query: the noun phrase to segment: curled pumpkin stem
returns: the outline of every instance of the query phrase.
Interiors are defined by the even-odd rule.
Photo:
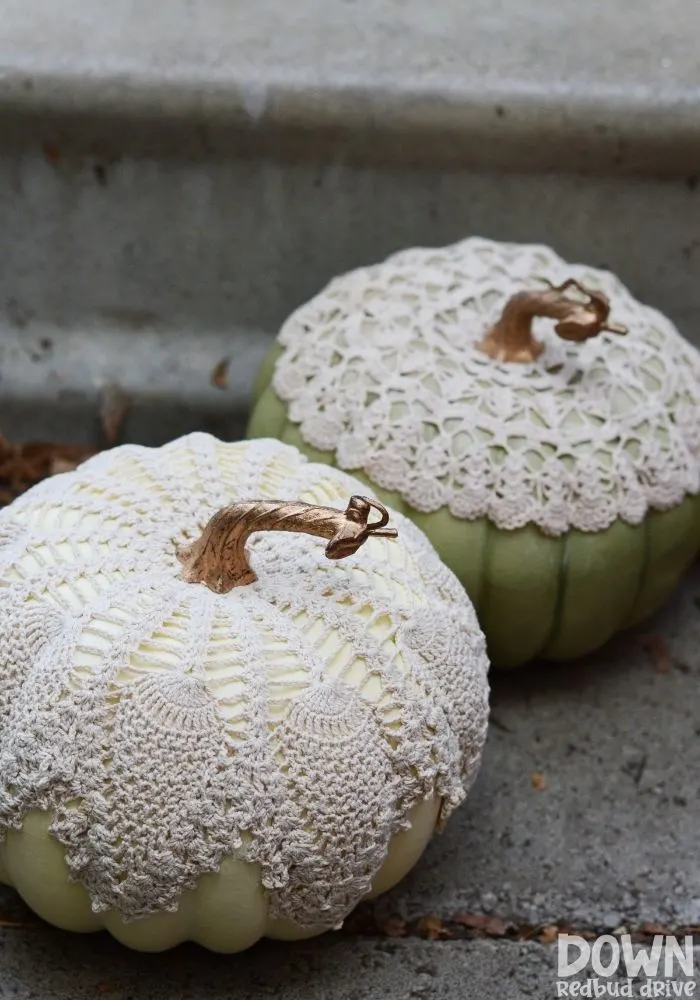
[[[329,539],[325,551],[327,558],[337,560],[353,554],[371,537],[397,538],[397,529],[388,527],[389,515],[385,507],[376,500],[359,496],[352,496],[345,511],[293,501],[259,500],[237,502],[217,512],[196,541],[178,550],[177,557],[183,566],[182,579],[190,583],[203,583],[216,593],[224,594],[239,586],[252,583],[258,578],[247,560],[246,543],[251,534],[262,531],[298,532]],[[370,522],[369,517],[373,510],[379,513],[379,520]]]
[[[588,288],[572,277],[557,287],[549,283],[547,289],[525,290],[517,293],[509,298],[499,319],[477,347],[494,360],[518,363],[530,363],[536,360],[544,349],[542,343],[536,339],[532,331],[532,322],[537,317],[555,318],[555,332],[564,340],[580,342],[587,340],[605,331],[617,334],[627,334],[627,327],[609,321],[610,301],[603,292]],[[587,302],[565,295],[571,288],[587,297]]]

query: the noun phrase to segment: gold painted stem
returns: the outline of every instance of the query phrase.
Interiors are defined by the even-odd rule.
[[[610,302],[604,293],[586,287],[575,279],[569,279],[559,286],[550,285],[547,289],[527,290],[516,293],[508,300],[498,321],[477,347],[494,360],[518,363],[532,363],[541,353],[544,347],[535,337],[532,331],[532,321],[537,317],[546,317],[558,320],[554,328],[558,335],[568,341],[584,341],[605,331],[621,334],[627,333],[627,328],[619,324],[609,322]],[[587,302],[568,297],[564,293],[569,289],[574,289],[588,298]]]
[[[190,583],[203,583],[216,593],[224,594],[239,586],[253,583],[257,578],[248,561],[245,544],[252,533],[262,531],[300,532],[328,539],[325,554],[330,559],[341,559],[354,553],[371,537],[397,538],[397,529],[387,527],[390,516],[385,507],[376,500],[352,495],[345,511],[293,501],[259,500],[237,502],[217,512],[196,541],[178,550],[177,557],[183,566],[182,579]],[[380,515],[380,520],[370,523],[369,515],[374,508]]]

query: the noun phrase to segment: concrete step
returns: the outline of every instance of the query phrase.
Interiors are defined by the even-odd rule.
[[[59,427],[73,439],[91,439],[96,434],[99,385],[116,379],[135,400],[125,434],[152,444],[200,425],[225,436],[241,433],[254,368],[285,316],[335,274],[413,244],[441,245],[473,232],[499,239],[548,242],[567,258],[610,266],[641,297],[669,313],[687,336],[700,342],[700,71],[695,49],[700,10],[697,0],[670,0],[664,3],[491,0],[421,2],[413,0],[302,0],[290,6],[275,0],[171,0],[167,13],[118,0],[98,12],[83,0],[0,0],[0,426],[21,438]],[[213,388],[209,373],[224,356],[232,359],[228,389]]]
[[[643,3],[565,0],[487,0],[422,2],[415,0],[300,0],[292,5],[273,0],[200,0],[172,0],[167,11],[139,7],[131,0],[115,0],[97,16],[87,0],[2,1],[2,109],[10,118],[53,123],[80,120],[114,148],[136,138],[161,151],[169,138],[207,156],[217,151],[317,154],[353,154],[359,159],[442,165],[603,171],[614,175],[629,172],[680,177],[700,170],[698,31],[700,11],[696,0],[647,0]]]

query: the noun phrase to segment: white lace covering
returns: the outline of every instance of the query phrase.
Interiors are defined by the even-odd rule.
[[[340,469],[365,471],[378,486],[396,492],[414,509],[428,513],[446,506],[459,519],[489,518],[497,526],[511,530],[532,522],[552,536],[572,528],[600,532],[619,518],[631,524],[640,524],[649,509],[667,510],[700,489],[700,355],[659,312],[637,302],[612,274],[566,263],[547,247],[504,244],[473,238],[444,249],[412,249],[334,280],[321,294],[295,312],[285,324],[278,339],[286,349],[278,360],[272,384],[307,444],[334,452]],[[555,334],[550,320],[536,320],[532,329],[546,348],[534,364],[497,363],[475,348],[515,291],[541,287],[542,278],[558,285],[570,276],[606,293],[611,301],[611,320],[628,326],[628,336],[603,334],[581,345],[566,343]]]
[[[0,514],[0,830],[19,828],[28,810],[52,810],[52,832],[64,845],[72,876],[87,887],[95,910],[115,909],[129,919],[177,908],[179,895],[233,853],[259,864],[273,913],[307,925],[338,923],[366,892],[413,805],[435,795],[443,797],[443,820],[464,797],[477,771],[486,730],[488,686],[484,640],[468,598],[419,531],[400,515],[391,515],[399,540],[370,539],[357,554],[337,563],[324,558],[324,541],[301,534],[255,534],[248,543],[257,582],[223,595],[180,581],[175,547],[196,536],[217,509],[235,499],[271,497],[344,508],[351,494],[368,491],[343,472],[308,463],[296,449],[268,440],[226,445],[205,434],[193,434],[158,450],[126,446],[96,457],[76,471],[44,481]]]

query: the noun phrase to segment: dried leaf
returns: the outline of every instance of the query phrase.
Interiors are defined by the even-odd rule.
[[[538,929],[537,925],[525,924],[519,924],[516,929],[516,937],[518,940],[529,941],[536,937]]]
[[[672,665],[672,659],[669,647],[665,638],[659,635],[653,634],[642,635],[638,639],[639,645],[648,653],[657,672],[664,674],[669,673]]]
[[[56,166],[59,162],[61,158],[61,152],[58,146],[54,143],[48,141],[43,143],[42,150],[45,157],[51,165]]]
[[[449,938],[452,936],[449,930],[438,916],[430,916],[422,917],[417,924],[417,930],[419,934],[429,940],[435,940]]]
[[[533,788],[537,791],[544,791],[547,787],[547,783],[546,779],[542,773],[538,772],[533,772],[531,779],[531,783]]]
[[[513,925],[505,921],[501,918],[484,914],[473,914],[459,913],[454,918],[455,922],[465,927],[483,932],[486,935],[492,937],[502,937],[506,935]]]
[[[99,394],[99,414],[100,422],[106,442],[110,447],[116,443],[131,405],[130,397],[115,383],[107,383],[101,387]]]
[[[647,940],[647,936],[639,930],[632,930],[629,934],[630,941],[635,944],[642,944]]]
[[[212,385],[217,388],[224,390],[228,387],[228,377],[230,361],[228,358],[222,358],[214,367],[210,376]]]
[[[669,929],[658,923],[652,922],[645,922],[641,924],[639,929],[642,934],[650,936],[659,935],[670,935],[673,933]]]
[[[73,471],[80,465],[83,459],[77,458],[73,458],[63,455],[55,455],[50,459],[49,475],[51,476],[68,472]]]
[[[556,942],[559,933],[559,929],[558,925],[550,924],[552,925],[546,925],[541,928],[538,935],[538,940],[544,944],[551,944]]]
[[[32,442],[21,444],[11,444],[0,436],[0,504],[9,503],[39,481],[57,473],[74,469],[83,461],[95,454],[95,448],[82,445],[62,444],[46,442]]]
[[[398,916],[392,916],[378,924],[377,928],[380,933],[391,938],[396,938],[405,937],[407,934],[406,922]]]

